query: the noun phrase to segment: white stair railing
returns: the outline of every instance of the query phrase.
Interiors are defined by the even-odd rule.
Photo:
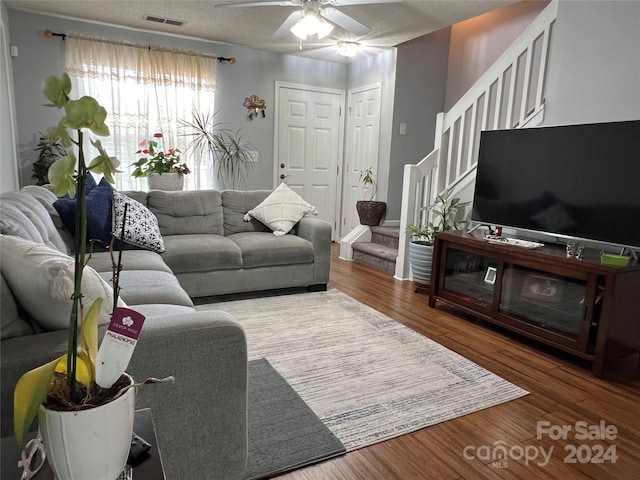
[[[541,122],[543,117],[549,48],[553,25],[557,15],[557,0],[553,0],[515,41],[460,99],[448,112],[439,114],[437,120],[434,150],[416,165],[405,165],[404,170],[398,257],[396,263],[395,279],[410,279],[408,252],[409,239],[406,233],[406,226],[410,224],[422,224],[425,219],[425,209],[429,207],[437,194],[447,189],[458,190],[472,182],[475,177],[480,131],[519,128]]]

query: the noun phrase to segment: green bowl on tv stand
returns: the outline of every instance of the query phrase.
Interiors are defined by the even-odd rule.
[[[611,254],[607,253],[601,253],[601,263],[604,264],[614,266],[624,267],[628,265],[630,261],[631,257],[622,255]]]

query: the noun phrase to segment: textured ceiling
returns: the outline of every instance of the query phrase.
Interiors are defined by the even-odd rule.
[[[339,10],[371,28],[372,32],[362,37],[355,37],[337,27],[327,39],[301,42],[292,34],[284,40],[274,41],[271,36],[297,7],[268,6],[237,8],[215,6],[221,3],[239,3],[233,0],[83,0],[6,0],[8,7],[106,23],[149,31],[174,34],[275,52],[336,61],[340,59],[336,54],[335,44],[341,40],[356,41],[374,51],[386,47],[391,47],[426,34],[512,3],[515,0],[405,0],[398,3],[339,6]],[[182,27],[149,22],[142,18],[147,14],[186,22]]]

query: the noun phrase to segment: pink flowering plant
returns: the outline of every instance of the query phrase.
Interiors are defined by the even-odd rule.
[[[163,135],[160,133],[155,133],[152,141],[143,140],[140,145],[141,148],[135,153],[143,155],[132,165],[135,167],[131,175],[139,178],[146,177],[151,173],[156,173],[160,174],[167,173],[189,174],[190,170],[184,161],[181,164],[180,150],[176,148],[171,148],[164,151],[161,144]]]

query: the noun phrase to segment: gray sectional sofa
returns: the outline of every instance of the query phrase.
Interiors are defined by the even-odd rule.
[[[138,391],[137,406],[152,409],[167,479],[239,479],[244,477],[247,455],[247,349],[244,331],[237,321],[224,311],[195,312],[191,298],[289,287],[326,288],[329,273],[331,226],[322,220],[305,217],[294,228],[291,234],[278,237],[256,220],[244,221],[244,215],[269,195],[268,191],[239,192],[229,191],[170,192],[127,192],[157,216],[166,251],[161,254],[141,249],[124,249],[120,282],[121,297],[128,305],[144,314],[147,319],[128,370],[136,379],[172,375],[177,379],[174,385],[145,386]],[[17,301],[11,285],[6,282],[7,251],[2,247],[1,301],[2,315],[0,418],[2,436],[12,435],[13,426],[13,387],[23,373],[66,352],[67,334],[66,330],[44,331],[28,313],[30,300]],[[0,195],[0,233],[48,246],[54,256],[67,251],[72,239],[53,207],[55,196],[43,187],[28,186],[20,191]],[[107,283],[111,278],[111,258],[109,252],[93,252],[89,264]]]

